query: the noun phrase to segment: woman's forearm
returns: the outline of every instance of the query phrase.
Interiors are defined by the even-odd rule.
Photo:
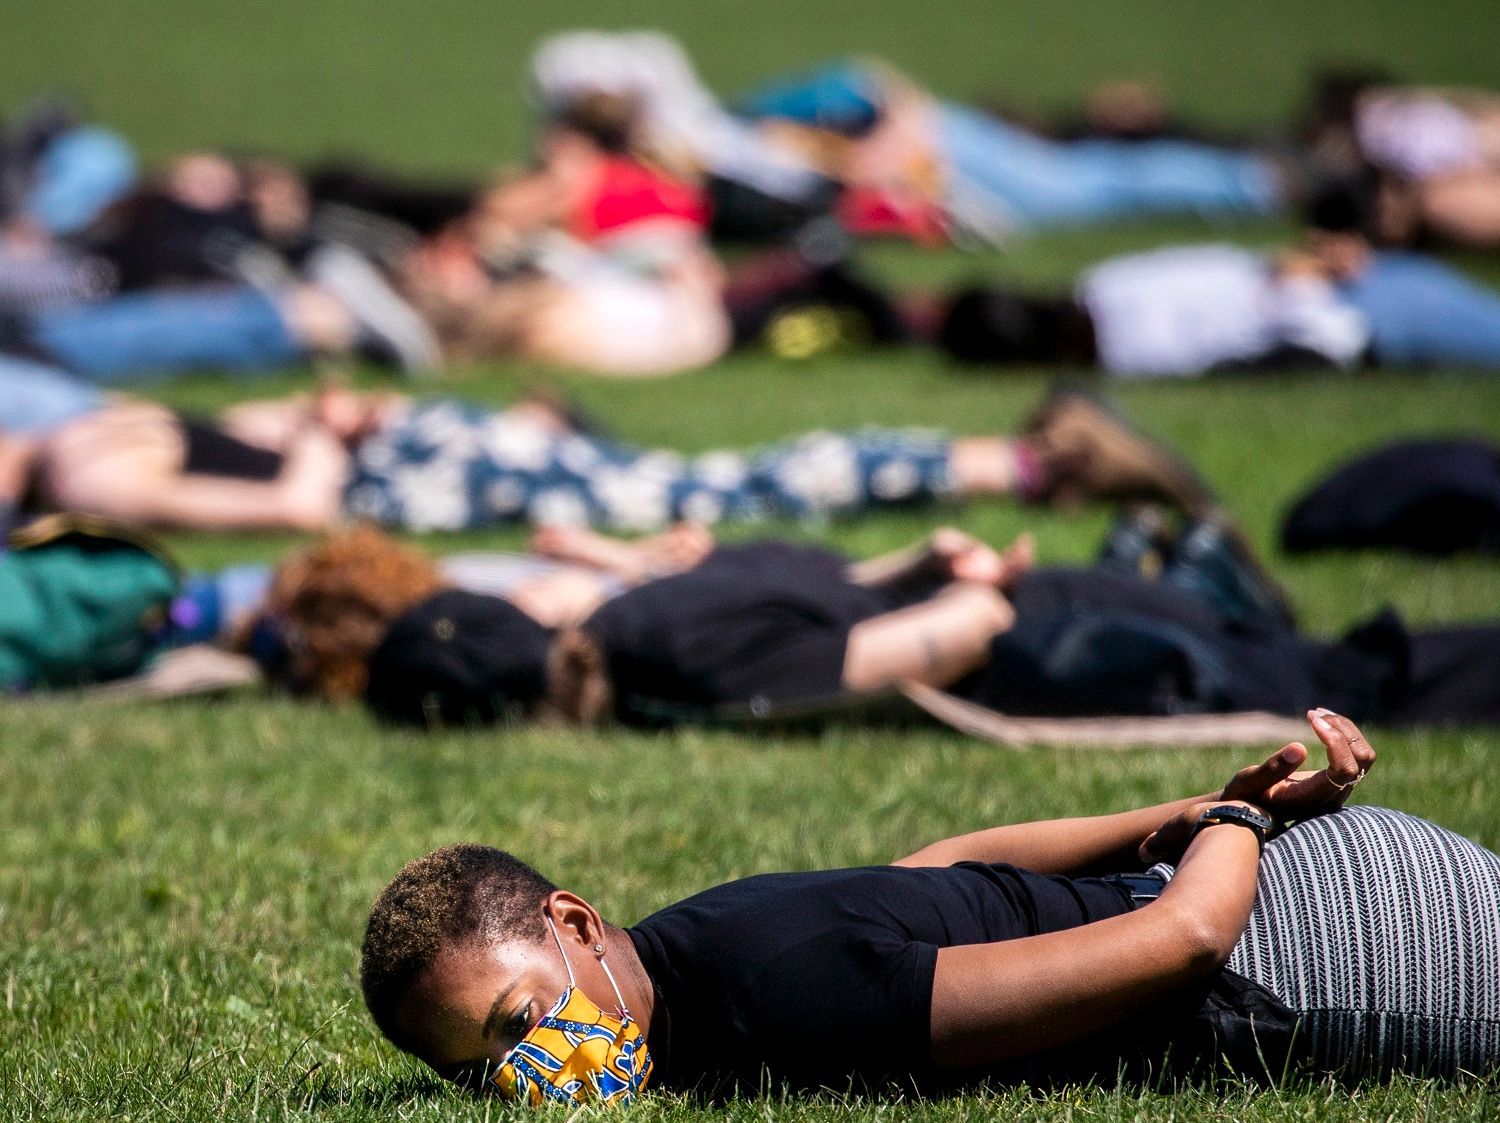
[[[1113,917],[1069,929],[995,943],[960,945],[939,950],[933,982],[931,1021],[932,1059],[942,1068],[962,1068],[988,1064],[1070,1044],[1146,1010],[1177,989],[1197,983],[1223,965],[1243,931],[1253,904],[1259,845],[1252,832],[1233,824],[1208,827],[1191,845],[1179,872],[1156,902]]]
[[[871,558],[853,562],[847,567],[846,574],[851,583],[867,586],[876,586],[907,579],[931,567],[933,555],[930,537],[918,542]]]
[[[1239,824],[1217,824],[1201,830],[1188,847],[1160,899],[1152,907],[1163,904],[1181,910],[1192,922],[1204,961],[1216,968],[1226,961],[1243,934],[1255,899],[1259,867],[1260,843],[1252,831]]]
[[[945,687],[985,663],[992,639],[1012,626],[1015,612],[995,588],[971,583],[954,582],[927,602],[864,620],[851,630],[846,648],[842,682],[849,691],[880,690],[899,683],[911,681]]]
[[[996,827],[936,842],[895,863],[910,866],[948,866],[960,861],[1004,862],[1042,873],[1078,874],[1119,871],[1140,866],[1136,851],[1143,839],[1165,821],[1195,803],[1217,798],[1215,792],[1140,809],[1100,816],[1050,820]]]

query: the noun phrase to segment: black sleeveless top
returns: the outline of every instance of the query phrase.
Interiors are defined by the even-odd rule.
[[[177,423],[183,439],[184,453],[182,473],[189,475],[269,483],[280,475],[285,459],[282,453],[245,442],[215,424],[186,415],[177,415]]]

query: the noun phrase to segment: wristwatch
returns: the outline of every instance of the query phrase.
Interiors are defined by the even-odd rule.
[[[1209,826],[1221,824],[1235,824],[1251,830],[1256,836],[1259,846],[1263,850],[1274,826],[1272,818],[1265,814],[1247,807],[1235,804],[1224,804],[1210,807],[1201,814],[1194,829],[1193,837]]]

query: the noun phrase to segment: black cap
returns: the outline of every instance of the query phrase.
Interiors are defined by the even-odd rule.
[[[470,724],[525,717],[546,693],[546,665],[553,632],[502,598],[446,589],[397,617],[371,659],[365,698],[372,711],[384,720],[415,725]]]

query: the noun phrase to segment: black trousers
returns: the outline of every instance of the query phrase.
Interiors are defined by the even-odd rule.
[[[1249,632],[1232,627],[1205,599],[1175,586],[1097,570],[1041,570],[1025,578],[1013,592],[1017,625],[992,643],[990,664],[953,687],[955,693],[1004,712],[1050,716],[1145,715],[1262,710],[1295,716],[1321,705],[1358,719],[1401,724],[1470,724],[1500,722],[1500,624],[1411,633],[1393,613],[1384,613],[1337,640],[1315,639],[1284,631]]]

